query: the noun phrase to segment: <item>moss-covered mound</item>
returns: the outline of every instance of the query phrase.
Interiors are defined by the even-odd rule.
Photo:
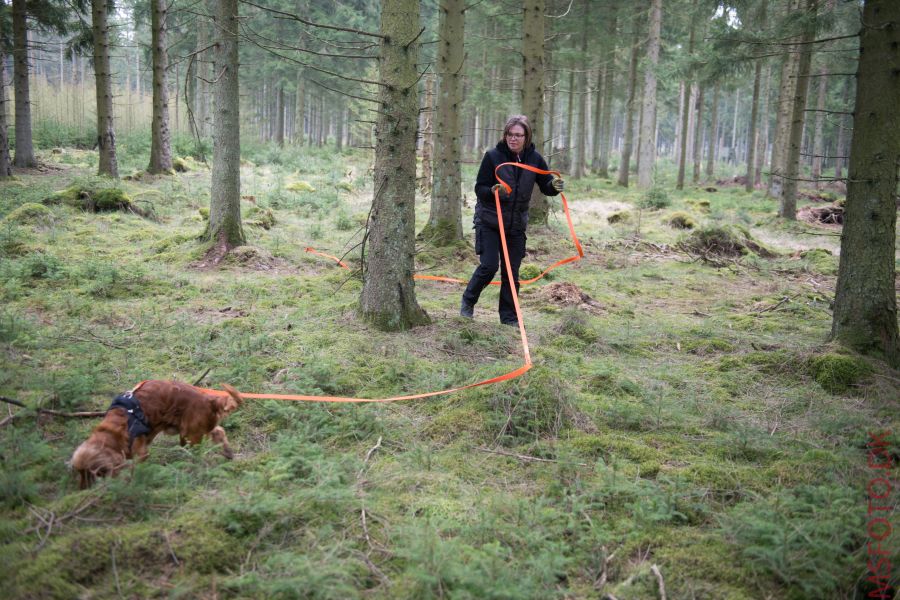
[[[668,225],[677,229],[693,229],[696,227],[696,223],[692,216],[688,213],[679,211],[671,214],[667,220]]]
[[[251,226],[260,227],[266,230],[271,229],[277,222],[272,210],[268,208],[262,208],[254,206],[247,211],[246,216],[246,223]]]
[[[74,185],[57,192],[42,201],[48,205],[62,204],[95,213],[103,212],[124,211],[131,212],[144,217],[149,216],[147,212],[136,205],[128,194],[122,189],[113,187],[99,188],[84,187],[79,185]]]
[[[810,373],[814,378],[825,390],[836,394],[846,392],[863,378],[872,372],[871,366],[860,358],[843,354],[831,353],[826,353],[810,359]]]
[[[607,218],[607,222],[612,225],[619,223],[627,223],[631,221],[631,213],[627,211],[621,211],[610,214]]]
[[[0,222],[5,225],[14,224],[22,225],[25,224],[32,224],[52,220],[53,214],[47,207],[36,203],[25,203],[8,214]]]
[[[748,231],[742,228],[725,226],[711,226],[696,230],[686,239],[679,244],[680,248],[686,252],[704,257],[717,257],[736,258],[753,253],[765,258],[776,257],[776,253],[754,240]]]

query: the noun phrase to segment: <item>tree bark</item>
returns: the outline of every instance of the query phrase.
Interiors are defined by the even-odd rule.
[[[656,70],[659,59],[662,9],[662,0],[651,0],[649,19],[649,33],[643,93],[641,132],[640,161],[638,169],[638,185],[642,188],[649,188],[653,185],[656,157],[656,146],[655,142],[657,103],[656,92],[657,85]]]
[[[213,162],[211,172],[210,216],[204,239],[214,243],[220,256],[232,248],[244,244],[245,240],[241,222],[240,195],[240,141],[238,32],[239,28],[238,0],[208,0],[208,8],[214,16],[214,27],[216,43],[213,53],[214,67],[217,77],[214,85],[213,142]]]
[[[151,148],[149,164],[146,171],[151,174],[166,173],[172,171],[171,140],[169,126],[168,101],[168,94],[166,74],[168,64],[166,39],[167,23],[166,24],[168,0],[151,0],[152,59],[153,65],[153,105],[151,137]]]
[[[118,173],[113,116],[113,100],[111,82],[108,16],[108,0],[92,0],[92,22],[96,101],[97,111],[97,144],[99,156],[98,174],[118,178]]]
[[[603,99],[599,117],[599,130],[594,142],[597,148],[595,168],[599,177],[609,178],[609,164],[610,146],[613,135],[612,124],[613,94],[616,76],[616,45],[618,25],[618,2],[616,1],[610,5],[606,19],[608,40],[607,55],[600,58],[604,62],[603,73]],[[598,89],[598,100],[600,93]]]
[[[587,123],[587,103],[589,84],[589,78],[585,75],[578,78],[580,94],[578,98],[577,119],[577,124],[576,128],[577,134],[573,156],[574,163],[572,169],[572,179],[579,179],[584,176],[587,159],[586,149],[588,128]],[[592,27],[591,8],[591,0],[582,0],[581,45],[581,55],[586,61],[588,44],[588,28]],[[573,88],[572,93],[576,93]]]
[[[26,0],[13,0],[12,7],[12,23],[14,43],[13,51],[14,63],[15,128],[16,148],[14,162],[15,166],[26,168],[34,167],[37,163],[34,156],[32,136],[31,109],[29,77],[29,65],[27,23],[27,7]]]
[[[846,141],[848,128],[847,123],[847,115],[839,115],[836,126],[838,130],[835,155],[835,178],[838,179],[842,178],[843,172]],[[850,81],[845,80],[843,83],[843,89],[841,110],[846,110],[849,104],[851,85]]]
[[[435,96],[434,92],[435,80],[434,74],[429,73],[424,76],[425,94],[423,111],[422,140],[422,174],[419,187],[423,194],[428,195],[432,193],[434,153],[435,116]]]
[[[381,16],[381,44],[379,106],[374,170],[375,192],[368,225],[366,254],[363,258],[363,288],[360,300],[360,315],[381,330],[404,330],[430,321],[416,300],[413,276],[414,264],[415,218],[416,136],[418,111],[416,58],[418,54],[419,14],[418,0],[383,0]]]
[[[463,71],[465,56],[463,45],[457,42],[465,37],[465,0],[443,0],[440,4],[440,16],[437,67],[440,76],[436,112],[436,128],[443,142],[436,147],[433,174],[431,208],[428,222],[421,236],[438,246],[448,245],[463,239],[461,212],[462,203],[461,186],[460,148]]]
[[[691,110],[690,96],[693,78],[692,68],[688,73],[683,85],[683,91],[681,100],[684,106],[681,122],[681,132],[679,149],[678,172],[676,185],[676,189],[683,190],[684,185],[687,157],[687,142],[689,134],[689,121]],[[693,0],[691,7],[691,17],[688,42],[687,55],[688,60],[691,61],[694,49],[695,40],[697,8],[697,0]]]
[[[522,102],[523,112],[531,121],[533,133],[533,142],[537,150],[549,158],[552,153],[552,127],[549,131],[550,137],[544,135],[543,128],[544,107],[545,47],[544,33],[545,29],[545,0],[524,0],[523,7],[522,43],[523,63]],[[536,224],[547,224],[549,212],[549,205],[546,198],[535,185],[531,198],[529,211],[531,221]],[[544,149],[545,142],[550,142],[550,148]],[[551,111],[551,121],[553,116]]]
[[[794,97],[797,80],[796,76],[799,63],[799,56],[796,46],[786,46],[782,56],[782,61],[778,101],[776,109],[775,136],[774,135],[767,193],[770,197],[781,198],[783,189],[785,169],[785,159],[787,151],[792,113],[792,101]],[[787,11],[796,12],[800,10],[801,0],[789,0]],[[798,38],[794,38],[790,41],[797,42]]]
[[[900,55],[897,51],[900,40],[900,3],[892,0],[867,0],[863,8],[853,134],[850,155],[848,188],[841,241],[841,250],[831,335],[833,339],[860,352],[879,352],[896,368],[900,365],[895,280],[896,200],[900,159],[900,119],[896,110],[900,102]]]
[[[628,188],[629,182],[630,163],[633,151],[635,112],[635,100],[638,77],[638,57],[640,45],[640,16],[642,12],[641,3],[636,3],[634,9],[635,13],[632,19],[632,37],[631,52],[629,64],[629,75],[627,99],[625,105],[625,124],[623,138],[623,147],[618,172],[617,185]]]
[[[693,164],[692,183],[696,185],[700,181],[703,144],[703,138],[704,124],[703,120],[704,88],[703,83],[699,81],[696,103],[693,151]]]
[[[714,176],[714,171],[718,148],[718,134],[719,136],[718,111],[721,83],[717,80],[715,80],[713,96],[710,120],[709,147],[709,152],[707,157],[706,172],[707,179],[712,179]]]
[[[748,125],[746,160],[747,164],[745,191],[752,192],[755,186],[755,169],[757,145],[758,127],[762,72],[764,58],[757,58],[754,67],[754,74],[753,93],[751,101],[751,112],[749,126]],[[759,9],[759,30],[765,30],[767,22],[767,2],[761,2]]]
[[[794,220],[796,216],[796,201],[799,181],[801,145],[804,125],[806,103],[811,65],[812,55],[812,42],[815,38],[815,25],[812,23],[807,25],[801,37],[800,58],[798,63],[797,74],[788,141],[788,149],[784,159],[784,180],[779,215],[783,218]],[[805,7],[814,17],[818,7],[818,0],[805,0]]]
[[[756,185],[760,185],[762,181],[762,170],[765,163],[766,154],[769,140],[769,104],[771,69],[771,64],[766,60],[765,71],[763,78],[763,88],[761,92],[761,106],[760,110],[761,120],[758,125],[759,131],[757,138],[757,143],[755,157],[755,171],[754,180]]]
[[[6,57],[3,46],[0,44],[0,180],[12,176],[11,166],[12,166],[9,149],[7,125],[6,67]],[[3,36],[3,21],[0,19],[0,40]]]
[[[284,133],[285,129],[284,112],[284,85],[282,81],[279,81],[277,87],[277,93],[274,102],[275,116],[274,114],[275,140],[280,149],[284,147]]]
[[[812,144],[812,160],[811,175],[817,190],[821,187],[820,179],[822,171],[824,147],[824,120],[825,114],[827,82],[826,69],[824,63],[818,70],[817,109]]]

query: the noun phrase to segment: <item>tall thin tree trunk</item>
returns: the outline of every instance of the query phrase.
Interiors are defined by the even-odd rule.
[[[710,120],[709,139],[709,153],[707,157],[706,172],[707,179],[712,179],[714,175],[715,164],[718,150],[718,137],[719,133],[718,114],[719,101],[721,84],[717,79],[714,85],[713,97]]]
[[[36,166],[37,163],[34,156],[32,136],[31,109],[29,74],[28,36],[27,31],[27,7],[26,0],[12,0],[12,23],[14,43],[13,51],[14,63],[15,126],[15,134],[16,146],[14,162],[15,166],[27,168]]]
[[[613,94],[616,77],[616,45],[618,25],[618,2],[613,2],[609,8],[606,16],[608,43],[608,54],[600,59],[604,62],[603,73],[603,96],[602,109],[599,115],[599,134],[595,142],[598,149],[596,156],[597,160],[595,167],[600,177],[609,178],[609,165],[610,145],[613,134],[612,125],[613,103]],[[598,90],[598,100],[600,95],[600,90]]]
[[[306,95],[302,73],[298,73],[297,77],[297,81],[296,119],[294,143],[300,145],[304,143],[306,109],[305,96]]]
[[[659,59],[662,10],[662,0],[651,0],[651,4],[649,16],[649,34],[647,52],[647,63],[645,70],[642,109],[640,160],[638,174],[638,185],[642,188],[648,188],[653,186],[656,156],[656,145],[655,141],[657,104],[656,91],[657,87],[656,70]]]
[[[778,103],[776,109],[776,118],[767,194],[775,198],[781,198],[784,184],[784,177],[786,170],[785,159],[789,143],[792,113],[792,106],[797,80],[797,69],[799,65],[799,53],[796,46],[786,46],[782,56]],[[801,0],[788,0],[787,10],[792,13],[799,12],[801,5]],[[792,38],[791,42],[797,42],[799,38]]]
[[[522,100],[523,113],[531,120],[533,135],[533,143],[538,151],[544,153],[545,142],[551,142],[548,152],[552,153],[552,126],[548,131],[548,136],[543,131],[544,104],[545,52],[544,41],[545,21],[545,0],[525,0],[523,4],[522,41],[523,65]],[[535,185],[530,202],[530,217],[535,224],[546,224],[549,212],[548,201]],[[552,123],[554,108],[551,104],[550,118]]]
[[[168,0],[151,0],[152,59],[153,63],[153,108],[151,138],[151,148],[149,164],[146,171],[153,174],[170,172],[172,168],[171,146],[169,126],[167,78],[166,79],[167,63],[166,24]]]
[[[429,73],[424,76],[425,88],[425,95],[423,111],[422,140],[422,174],[419,187],[424,195],[431,194],[432,188],[434,155],[435,97],[434,89],[435,83],[435,75]]]
[[[419,8],[418,0],[382,0],[380,80],[378,121],[374,171],[375,191],[368,227],[366,253],[363,259],[363,287],[360,299],[360,313],[363,318],[383,330],[402,330],[429,322],[428,317],[417,303],[413,279],[415,230],[416,135],[418,111],[416,58],[418,54]]]
[[[760,109],[761,123],[757,126],[761,128],[757,137],[757,143],[755,157],[755,169],[754,180],[756,185],[760,185],[762,181],[762,170],[765,163],[767,149],[769,144],[769,103],[771,71],[771,63],[766,60],[765,71],[763,78],[763,88],[761,94],[761,99],[762,103]]]
[[[214,86],[213,145],[213,162],[211,172],[210,217],[204,238],[215,243],[215,257],[220,258],[232,248],[244,244],[245,240],[241,220],[240,195],[240,106],[238,70],[238,43],[239,17],[238,0],[208,0],[208,9],[214,16],[214,34],[217,42],[213,51],[214,70],[217,74]]]
[[[282,81],[279,81],[277,94],[275,100],[275,110],[276,112],[274,121],[275,125],[275,141],[280,148],[283,148],[284,144],[284,133],[285,129],[284,112],[284,85]]]
[[[574,164],[572,170],[572,179],[581,179],[584,175],[587,162],[587,153],[586,155],[588,129],[587,124],[587,115],[588,109],[587,102],[589,86],[587,76],[581,76],[579,80],[578,88],[580,92],[578,99],[577,118],[577,137],[575,141],[574,156]],[[582,56],[587,56],[588,40],[588,28],[592,27],[591,8],[591,0],[582,0],[581,49]]]
[[[465,56],[463,45],[456,42],[465,37],[465,0],[443,0],[440,4],[439,43],[437,62],[437,70],[440,77],[436,110],[436,128],[442,141],[436,148],[433,174],[431,208],[428,222],[421,236],[437,245],[448,245],[463,238],[461,215],[462,199],[461,195],[460,136],[463,72]]]
[[[847,115],[839,115],[836,127],[838,129],[835,153],[835,179],[841,179],[843,175],[843,167],[845,163],[846,149],[846,140],[848,128],[847,119]],[[844,80],[843,87],[841,110],[846,112],[849,108],[851,84],[850,80]]]
[[[686,80],[682,82],[683,88],[683,93],[681,98],[684,108],[681,123],[681,133],[679,149],[678,170],[676,189],[682,190],[684,186],[685,174],[687,158],[687,142],[689,134],[689,119],[691,112],[690,94],[692,86],[693,73],[689,72]],[[688,42],[687,55],[690,61],[693,55],[695,40],[697,9],[697,0],[693,0],[691,7],[691,17]]]
[[[736,163],[738,158],[737,153],[738,144],[737,140],[738,128],[738,120],[740,108],[740,88],[735,88],[735,104],[733,114],[733,120],[730,143],[729,154],[729,162]]]
[[[746,163],[747,161],[745,191],[752,192],[755,186],[755,156],[757,149],[757,144],[759,109],[761,86],[763,58],[757,58],[754,67],[754,79],[751,103],[751,111],[747,137]],[[759,30],[765,30],[767,19],[767,2],[761,2],[759,9]]]
[[[625,125],[623,136],[623,147],[618,172],[617,185],[628,188],[629,182],[630,162],[633,150],[635,112],[636,113],[635,99],[638,77],[638,56],[640,45],[640,37],[639,17],[642,12],[641,3],[636,3],[634,8],[635,12],[632,19],[632,38],[629,68],[628,90],[624,113]]]
[[[806,103],[813,50],[811,44],[815,37],[815,23],[807,25],[801,39],[800,54],[788,141],[788,150],[785,156],[785,176],[779,213],[780,217],[792,220],[796,218],[796,202],[800,171],[801,145],[804,126]],[[815,17],[818,6],[818,0],[805,0],[805,8]]]
[[[99,154],[98,174],[117,178],[118,174],[113,117],[113,100],[111,82],[108,18],[108,0],[92,0],[92,21],[96,99],[97,111],[97,143]]]
[[[704,94],[704,86],[702,82],[699,82],[696,102],[693,153],[693,164],[692,183],[696,185],[700,180],[703,145],[704,125],[703,116]]]
[[[900,119],[896,110],[900,99],[900,53],[896,50],[900,44],[900,3],[893,0],[867,0],[863,7],[853,133],[850,155],[849,177],[831,336],[837,341],[858,351],[881,353],[894,368],[900,367],[900,336],[898,332],[896,288],[896,239],[898,168],[900,161]]]
[[[7,125],[7,105],[6,80],[6,57],[3,46],[0,44],[0,179],[10,177],[12,174],[11,166],[12,166],[9,149]],[[3,20],[0,18],[0,40],[3,36]]]
[[[816,190],[822,186],[820,180],[822,172],[824,148],[824,122],[826,102],[827,76],[825,76],[826,68],[824,64],[819,68],[817,99],[817,111],[815,117],[815,123],[812,148],[812,166],[811,171],[815,184]]]

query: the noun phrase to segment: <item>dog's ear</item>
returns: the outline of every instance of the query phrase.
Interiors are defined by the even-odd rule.
[[[222,384],[222,387],[228,392],[229,397],[216,396],[220,406],[225,413],[229,413],[237,409],[242,404],[243,399],[237,390],[228,384]]]

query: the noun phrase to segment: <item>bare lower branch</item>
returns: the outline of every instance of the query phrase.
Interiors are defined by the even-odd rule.
[[[248,0],[240,0],[241,2],[255,7],[260,9],[277,15],[281,18],[292,20],[314,27],[352,33],[384,39],[387,37],[377,33],[356,29],[322,24],[313,22],[302,18],[294,14],[262,6]]]
[[[106,415],[106,411],[88,411],[67,413],[65,412],[48,409],[36,408],[36,410],[41,413],[66,418],[93,418]],[[4,402],[25,408],[30,408],[25,404],[17,400],[1,396],[0,397],[0,401]]]

